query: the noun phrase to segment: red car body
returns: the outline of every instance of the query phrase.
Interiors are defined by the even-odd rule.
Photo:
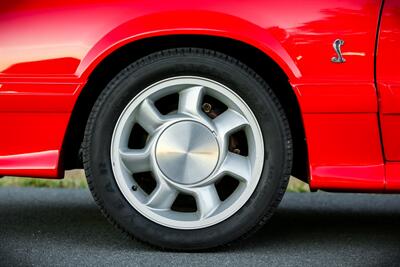
[[[61,178],[65,168],[78,166],[65,164],[72,161],[66,150],[82,139],[79,123],[84,125],[87,114],[82,111],[83,107],[90,109],[90,102],[84,102],[90,96],[89,83],[113,69],[101,67],[127,46],[135,47],[139,58],[143,50],[179,42],[208,46],[220,42],[231,42],[256,52],[267,61],[272,62],[286,75],[300,110],[301,129],[306,140],[306,146],[301,153],[297,150],[297,158],[308,172],[301,178],[309,180],[311,189],[386,192],[400,191],[400,69],[398,65],[400,61],[400,1],[394,0],[309,0],[302,1],[286,0],[277,1],[261,0],[242,1],[236,0],[214,1],[209,0],[197,1],[85,0],[55,1],[41,0],[33,1],[22,0],[0,3],[0,175]],[[337,37],[345,41],[342,50],[346,62],[342,64],[331,63],[331,58],[337,55],[331,44]],[[246,49],[242,49],[241,58],[247,58]],[[260,60],[258,69],[265,68]],[[228,46],[219,50],[230,50]]]

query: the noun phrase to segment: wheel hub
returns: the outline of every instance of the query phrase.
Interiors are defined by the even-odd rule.
[[[157,141],[156,150],[156,161],[161,171],[171,180],[180,184],[192,184],[197,183],[208,177],[213,171],[217,164],[219,156],[219,147],[215,136],[209,128],[200,123],[193,121],[182,121],[173,124],[164,130]]]
[[[183,76],[171,78],[157,82],[142,91],[125,107],[115,127],[111,144],[111,158],[114,176],[119,188],[131,206],[148,219],[158,224],[175,229],[199,229],[211,226],[221,222],[230,217],[244,205],[254,191],[261,176],[264,160],[264,145],[261,131],[253,113],[243,100],[230,89],[219,83],[200,77]],[[238,141],[249,151],[247,156],[236,154],[230,151],[230,140],[240,131],[246,136]],[[145,142],[144,146],[131,146],[131,136]],[[203,105],[209,102],[213,103],[214,109]],[[220,192],[230,193],[221,199]],[[211,114],[217,110],[222,111],[217,114]],[[171,95],[176,96],[167,99]]]

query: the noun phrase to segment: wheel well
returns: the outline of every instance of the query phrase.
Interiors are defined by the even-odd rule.
[[[137,41],[120,48],[103,60],[95,69],[90,76],[77,101],[71,116],[63,146],[63,160],[65,169],[81,168],[82,164],[80,157],[80,146],[83,139],[86,123],[91,110],[97,98],[101,92],[112,79],[124,68],[136,60],[157,51],[171,48],[184,47],[192,47],[210,49],[229,55],[241,61],[250,67],[263,77],[272,88],[282,105],[288,118],[292,134],[294,149],[294,163],[292,171],[292,175],[304,181],[308,181],[308,157],[304,131],[301,114],[297,99],[290,84],[286,75],[277,64],[260,50],[244,43],[231,39],[219,37],[191,35],[177,35],[173,36],[155,37]]]

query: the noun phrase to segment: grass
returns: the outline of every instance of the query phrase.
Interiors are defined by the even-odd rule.
[[[82,170],[74,170],[72,171],[67,171],[64,179],[59,180],[57,179],[48,179],[34,178],[12,177],[5,177],[0,180],[0,187],[36,187],[59,188],[87,188],[87,184],[85,176]]]
[[[83,170],[74,170],[70,171],[67,171],[64,179],[60,180],[48,179],[33,178],[11,177],[5,177],[0,180],[0,187],[35,187],[58,188],[87,188],[87,184],[85,176]],[[290,180],[287,190],[289,192],[309,192],[309,188],[307,184],[293,177]]]
[[[289,192],[302,192],[300,193],[310,192],[310,189],[308,184],[294,177],[291,177],[286,191]]]

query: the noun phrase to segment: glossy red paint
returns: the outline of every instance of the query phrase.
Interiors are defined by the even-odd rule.
[[[378,122],[377,114],[355,114],[304,114],[307,140],[316,140],[308,143],[309,158],[310,164],[310,188],[314,189],[368,191],[380,192],[384,190],[385,178],[385,170],[381,150],[380,136],[379,129],[375,126]]]
[[[334,113],[338,114],[353,113],[376,113],[378,110],[377,96],[375,86],[372,82],[363,84],[347,82],[342,84],[337,83],[333,84],[308,84],[292,85],[296,90],[302,106],[302,112],[306,114],[311,113],[321,114],[322,113]]]
[[[386,191],[392,193],[399,193],[400,191],[400,162],[390,162],[386,164],[386,175],[387,179],[385,187]]]
[[[384,114],[380,116],[381,120],[382,139],[385,151],[385,156],[388,161],[399,161],[400,159],[400,121],[400,114]]]
[[[40,82],[36,83],[32,82],[10,82],[1,84],[0,91],[0,112],[15,113],[28,112],[43,113],[69,113],[71,112],[76,100],[76,96],[80,89],[81,84],[67,83],[62,84],[56,83],[50,83]],[[57,87],[56,91],[53,89]]]
[[[400,43],[400,23],[399,19],[400,9],[400,2],[395,0],[386,0],[382,14],[380,35],[379,33],[377,60],[377,82],[380,95],[380,114],[382,129],[382,134],[385,153],[385,156],[388,161],[400,161],[400,85],[400,70],[399,66],[400,58],[400,52],[398,48]]]
[[[258,0],[243,1],[231,0],[218,1],[206,0],[199,2],[176,0],[167,1],[123,0],[80,0],[58,1],[40,0],[34,1],[22,0],[17,3],[0,2],[0,120],[2,129],[8,129],[0,132],[0,158],[0,174],[57,176],[59,172],[61,148],[71,111],[89,76],[99,63],[119,48],[129,43],[146,38],[173,35],[204,35],[229,38],[248,44],[260,50],[277,63],[287,75],[297,97],[302,111],[308,147],[310,174],[310,181],[312,188],[373,191],[382,191],[384,187],[385,169],[378,120],[378,102],[374,77],[375,44],[381,0],[305,0],[300,4],[293,0],[272,1]],[[331,44],[337,37],[346,41],[342,49],[346,64],[334,64],[330,60],[335,54]]]
[[[47,177],[59,177],[62,170],[59,168],[60,164],[60,154],[62,142],[70,115],[68,112],[53,113],[43,112],[9,112],[11,113],[0,112],[0,124],[2,128],[0,142],[1,152],[0,157],[1,175],[8,175],[30,176]]]
[[[10,156],[0,156],[0,165],[4,166],[2,172],[6,175],[11,175],[51,178],[60,176],[60,168],[58,164],[59,160],[59,150],[49,150],[51,151],[32,152],[34,153],[12,155]],[[26,163],[21,165],[21,162]]]
[[[0,43],[5,55],[1,60],[0,69],[3,77],[20,75],[33,77],[55,75],[71,76],[84,81],[98,62],[120,46],[142,38],[173,34],[203,34],[233,38],[255,46],[272,58],[283,68],[293,83],[300,84],[306,83],[359,82],[371,82],[373,75],[373,58],[375,34],[380,2],[368,0],[326,1],[308,0],[303,2],[301,7],[291,9],[286,7],[296,5],[294,0],[268,2],[263,0],[241,1],[217,1],[207,0],[200,3],[179,0],[167,1],[153,1],[151,5],[146,1],[89,1],[50,1],[41,0],[37,1],[24,1],[19,5],[2,3],[0,25],[2,32]],[[335,55],[331,45],[334,39],[340,37],[348,40],[344,53],[348,58],[348,64],[341,66],[330,63],[330,58]]]

